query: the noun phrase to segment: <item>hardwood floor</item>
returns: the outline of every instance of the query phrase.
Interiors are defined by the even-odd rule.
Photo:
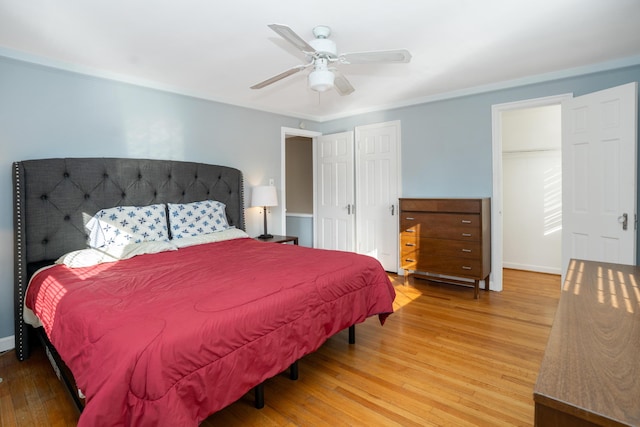
[[[412,278],[409,285],[402,285],[402,277],[391,276],[397,292],[396,311],[382,327],[375,317],[356,327],[356,345],[347,344],[347,330],[329,339],[317,352],[303,358],[299,363],[300,380],[290,381],[286,372],[265,382],[265,407],[261,410],[253,409],[253,392],[205,420],[202,426],[441,426],[531,426],[533,422],[533,389],[560,293],[560,276],[504,270],[504,292],[480,292],[480,300],[474,300],[472,289],[449,285],[440,285]],[[37,349],[28,361],[18,362],[12,350],[0,357],[0,426],[60,426],[75,425],[78,415],[41,349]]]

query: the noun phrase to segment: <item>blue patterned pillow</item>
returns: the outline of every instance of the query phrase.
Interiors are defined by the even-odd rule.
[[[106,246],[119,246],[148,241],[168,241],[168,234],[165,207],[164,203],[140,207],[130,206],[122,206],[100,210],[93,217],[86,226],[89,232],[89,246],[95,248],[100,248]]]
[[[211,233],[224,230],[229,227],[226,216],[225,204],[217,201],[207,200],[184,204],[168,204],[169,216],[169,225],[173,239],[177,239]]]

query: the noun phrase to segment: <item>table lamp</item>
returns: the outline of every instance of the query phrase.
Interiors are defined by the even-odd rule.
[[[267,186],[259,186],[253,187],[251,203],[252,207],[263,207],[264,221],[264,233],[257,238],[265,240],[273,238],[273,235],[267,233],[267,207],[278,206],[276,188],[273,186],[269,185]]]

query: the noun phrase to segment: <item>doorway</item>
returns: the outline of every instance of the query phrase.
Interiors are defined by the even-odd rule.
[[[314,211],[313,188],[313,138],[301,136],[287,136],[286,141],[286,167],[284,192],[286,193],[285,220],[287,233],[298,237],[300,246],[314,247],[313,234],[313,217]]]
[[[493,249],[492,258],[494,290],[502,290],[503,244],[503,191],[504,175],[502,159],[502,112],[515,109],[557,104],[562,104],[562,214],[564,223],[562,233],[562,262],[561,271],[564,277],[570,259],[574,258],[632,265],[636,263],[636,232],[635,228],[637,187],[636,163],[637,157],[637,81],[572,98],[571,94],[492,106],[493,162],[492,237]],[[629,227],[629,218],[634,220]]]
[[[516,109],[502,112],[503,208],[503,267],[513,269],[561,275],[562,215],[562,161],[561,150],[562,134],[560,105],[549,105],[540,107]]]
[[[314,139],[322,133],[292,128],[282,128],[281,135],[281,162],[282,166],[280,188],[282,208],[282,234],[298,236],[300,246],[313,247],[314,207],[315,192],[313,184],[314,168],[314,160],[313,151]]]
[[[492,223],[492,271],[491,290],[502,291],[502,270],[504,266],[504,235],[505,208],[516,204],[507,205],[504,198],[505,194],[504,190],[506,177],[505,172],[512,172],[512,166],[516,165],[518,160],[516,152],[509,155],[509,151],[520,151],[522,155],[532,157],[544,157],[543,145],[525,144],[507,145],[508,169],[505,171],[504,150],[504,142],[505,119],[509,120],[509,113],[546,107],[560,106],[563,100],[572,98],[572,94],[563,94],[561,95],[502,104],[492,106],[492,142],[493,172]],[[509,194],[515,194],[509,187]],[[517,223],[517,216],[514,220],[509,220]],[[552,224],[547,230],[553,230]],[[535,173],[540,174],[539,167]],[[561,232],[554,229],[553,233]],[[544,205],[538,208],[544,210]]]

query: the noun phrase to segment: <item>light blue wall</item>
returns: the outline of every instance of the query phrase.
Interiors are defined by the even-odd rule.
[[[286,225],[287,235],[297,236],[299,240],[298,245],[308,247],[313,247],[313,217],[305,217],[286,215]]]
[[[17,160],[54,157],[121,157],[175,159],[227,165],[239,168],[245,174],[245,187],[267,183],[268,177],[280,182],[281,127],[297,127],[298,119],[246,109],[93,77],[0,57],[0,172],[0,260],[0,326],[0,339],[13,335],[13,229],[11,163]],[[248,232],[253,235],[260,234],[262,222],[257,208],[246,209]],[[275,221],[272,232],[281,235],[281,224]],[[315,123],[306,121],[310,129],[314,130]],[[282,214],[274,208],[274,215]]]
[[[402,197],[492,197],[492,122],[491,111],[492,105],[570,93],[578,96],[632,82],[640,82],[640,64],[618,69],[522,86],[380,112],[359,115],[323,123],[320,130],[324,134],[352,130],[357,126],[401,119],[402,145],[401,153],[402,175]],[[640,250],[637,250],[636,264],[640,265]],[[636,230],[636,241],[640,244],[640,230]],[[638,189],[640,192],[640,174],[638,174]],[[640,204],[640,193],[637,198]],[[638,112],[640,124],[640,108]]]
[[[0,178],[0,243],[0,314],[0,338],[13,335],[13,251],[11,161],[50,157],[105,156],[172,159],[231,165],[245,172],[245,187],[264,183],[268,177],[280,181],[280,132],[282,126],[295,128],[299,120],[82,75],[0,57],[0,170],[5,170]],[[634,81],[640,81],[640,65],[614,70],[385,111],[360,115],[319,124],[306,121],[310,129],[328,133],[352,129],[356,126],[392,120],[402,120],[402,184],[404,197],[469,197],[492,196],[491,105],[572,92],[579,95]],[[247,227],[251,234],[260,234],[261,218],[257,210],[247,208]],[[275,220],[272,232],[278,235],[280,226]],[[274,211],[274,218],[282,213]]]
[[[492,105],[567,93],[572,93],[576,96],[640,80],[640,65],[597,73],[451,99],[408,107],[360,115],[323,123],[320,130],[325,134],[353,130],[356,126],[401,119],[402,145],[401,155],[402,169],[402,197],[486,197],[492,195],[492,146],[491,111]]]

